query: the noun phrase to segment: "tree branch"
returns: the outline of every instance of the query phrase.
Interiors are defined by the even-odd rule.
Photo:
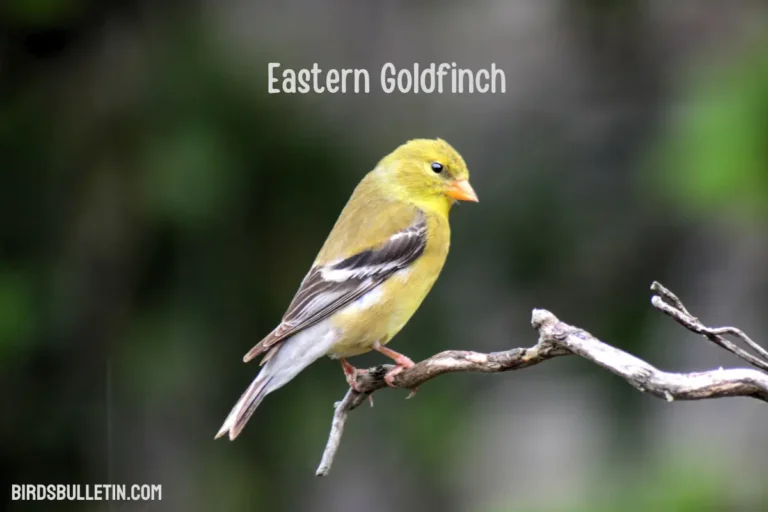
[[[634,356],[599,340],[584,330],[559,321],[550,311],[539,309],[533,309],[531,325],[540,333],[537,344],[528,348],[516,348],[501,352],[487,353],[452,350],[442,352],[426,359],[395,376],[394,383],[399,388],[412,389],[444,373],[459,372],[473,372],[492,373],[523,369],[559,356],[578,355],[621,377],[638,390],[668,400],[696,400],[734,396],[752,397],[768,403],[768,374],[754,369],[717,369],[703,372],[681,373],[665,372]],[[652,304],[690,330],[706,337],[718,345],[760,369],[768,370],[768,352],[741,331],[732,327],[708,328],[690,314],[680,300],[671,292],[655,281],[650,288],[659,294],[652,297]],[[359,406],[375,391],[387,387],[383,376],[394,366],[382,365],[359,371],[356,382],[358,391],[350,389],[342,400],[336,403],[329,438],[316,474],[321,477],[328,474],[339,446],[349,412]],[[740,339],[765,360],[755,356],[738,347],[723,336],[731,335]]]
[[[739,329],[732,327],[709,328],[705,326],[695,317],[690,314],[677,296],[659,283],[655,281],[651,284],[651,289],[659,294],[652,297],[651,302],[656,308],[675,319],[679,323],[688,329],[705,337],[722,348],[730,352],[753,365],[768,372],[768,351],[755,342]],[[731,335],[740,339],[763,358],[756,357],[727,340],[723,335]]]

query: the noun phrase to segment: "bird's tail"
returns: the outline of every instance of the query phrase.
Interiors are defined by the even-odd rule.
[[[258,406],[270,391],[269,385],[272,380],[272,376],[266,376],[264,371],[261,371],[242,395],[230,412],[222,426],[214,438],[218,439],[228,432],[230,440],[234,440],[241,432],[245,425],[251,417]]]
[[[234,440],[241,432],[263,399],[270,393],[282,387],[290,381],[304,369],[327,352],[327,342],[317,343],[316,331],[311,328],[279,346],[275,347],[266,356],[267,360],[258,375],[242,395],[233,408],[215,437],[219,438],[229,432],[229,440]]]

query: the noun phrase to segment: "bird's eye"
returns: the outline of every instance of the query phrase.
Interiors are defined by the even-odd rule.
[[[433,162],[431,165],[431,170],[432,168],[433,172],[440,174],[443,170],[443,165],[437,162]]]

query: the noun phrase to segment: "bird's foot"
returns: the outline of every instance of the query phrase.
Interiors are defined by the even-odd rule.
[[[416,365],[410,358],[391,349],[385,347],[379,343],[375,343],[373,348],[381,353],[394,360],[396,366],[385,375],[384,379],[386,384],[390,387],[397,387],[394,382],[394,378],[403,371],[411,368]],[[417,388],[413,388],[407,398],[411,398],[415,395]]]
[[[345,358],[340,358],[340,362],[345,375],[346,380],[350,387],[350,388],[359,393],[363,393],[357,383],[357,376],[368,371],[366,370],[362,370],[355,367],[348,363]]]
[[[403,359],[396,360],[396,366],[385,375],[384,378],[385,381],[388,386],[393,388],[398,387],[394,382],[395,377],[404,371],[411,368],[415,365],[412,360],[402,355]],[[416,390],[412,390],[413,394]]]
[[[401,372],[414,366],[414,364],[408,357],[402,356],[406,358],[402,361],[396,361],[396,366],[385,375],[384,379],[386,383],[390,387],[394,388],[399,387],[394,384],[394,378]],[[417,387],[413,388],[410,388],[410,392],[406,399],[410,399],[417,393],[418,389]]]

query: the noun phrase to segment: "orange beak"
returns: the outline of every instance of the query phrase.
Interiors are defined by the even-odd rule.
[[[464,201],[478,202],[479,201],[475,192],[467,180],[457,180],[450,185],[446,193],[450,197],[457,200]]]

